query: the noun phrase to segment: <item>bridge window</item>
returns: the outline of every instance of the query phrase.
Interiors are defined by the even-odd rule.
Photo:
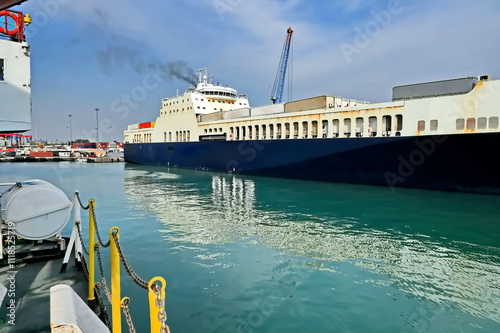
[[[497,117],[490,117],[489,120],[489,129],[497,129],[498,127],[499,122],[499,118]]]
[[[459,130],[463,130],[465,127],[465,119],[463,118],[458,118],[456,121],[456,129]]]

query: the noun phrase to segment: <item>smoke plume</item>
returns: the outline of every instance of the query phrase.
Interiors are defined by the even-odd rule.
[[[142,74],[148,71],[154,71],[161,75],[162,78],[169,79],[176,78],[192,85],[196,87],[197,81],[197,77],[195,71],[188,66],[186,62],[181,60],[163,63],[159,61],[146,61],[141,53],[136,50],[123,46],[108,46],[107,49],[98,52],[97,57],[100,66],[100,70],[107,75],[112,76],[123,71],[123,66],[128,66],[138,74]]]

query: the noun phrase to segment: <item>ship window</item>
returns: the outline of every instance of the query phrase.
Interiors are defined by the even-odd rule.
[[[418,123],[417,130],[420,131],[425,131],[425,121],[423,120],[422,120],[418,121]]]
[[[351,119],[344,119],[344,136],[346,137],[350,137],[351,133]]]
[[[190,141],[190,130],[188,130],[187,133],[187,141]]]
[[[499,118],[497,117],[490,117],[489,120],[489,128],[492,129],[497,129],[498,127],[499,122]]]
[[[224,130],[221,128],[219,128],[219,132],[222,132]]]
[[[4,59],[0,59],[0,81],[3,81],[4,79]]]
[[[400,114],[399,114],[395,116],[396,118],[396,131],[400,131],[402,130],[403,122],[403,116]]]
[[[363,136],[364,128],[364,119],[362,117],[358,117],[357,119],[356,117],[356,137],[361,137]]]
[[[477,123],[478,129],[486,129],[487,125],[487,118],[485,117],[479,117]]]
[[[438,128],[438,120],[431,120],[430,123],[430,130],[432,131],[436,131]]]
[[[290,123],[285,123],[285,138],[288,139],[290,138]]]
[[[255,139],[259,139],[259,125],[255,125]]]
[[[332,121],[332,129],[333,137],[338,137],[339,135],[339,119],[335,119],[333,120]]]
[[[312,121],[312,136],[313,138],[317,138],[318,122],[316,121]]]
[[[476,128],[476,119],[474,118],[468,118],[467,120],[466,129],[468,130],[472,130]]]
[[[208,129],[205,128],[204,131],[206,134],[208,131]]]
[[[169,132],[169,140],[167,141],[171,142],[172,140],[172,134],[173,133]]]
[[[368,130],[369,132],[369,136],[374,137],[377,135],[377,117],[373,116],[372,116],[368,118],[369,126]]]
[[[248,126],[248,139],[252,139],[252,126]]]
[[[166,142],[167,136],[165,131],[164,134],[164,142]]]
[[[233,138],[234,134],[234,128],[232,127],[230,127],[230,138],[231,140],[235,139]]]
[[[275,125],[271,124],[269,126],[269,134],[271,139],[273,139],[274,135],[274,126]]]
[[[309,131],[308,127],[308,123],[309,122],[305,121],[302,123],[303,131],[303,138],[307,138],[308,136],[308,131]]]
[[[281,125],[280,123],[276,125],[276,137],[277,139],[281,139],[282,135],[282,123]]]
[[[210,128],[209,131],[211,133],[214,131]]]
[[[266,126],[264,123],[262,126],[262,139],[265,139],[266,137]]]
[[[236,127],[236,135],[235,139],[238,140],[239,140],[239,138],[240,128],[238,127]]]
[[[242,126],[242,139],[245,140],[246,138],[246,126]]]
[[[390,136],[391,134],[391,129],[392,125],[391,120],[391,116],[387,115],[386,115],[382,117],[382,128],[383,130],[382,135],[385,136]]]
[[[459,130],[463,130],[465,127],[465,122],[464,118],[458,118],[456,121],[456,129]]]
[[[323,138],[327,138],[328,136],[328,120],[323,120],[322,123],[322,136]]]
[[[203,109],[206,109],[204,106]]]

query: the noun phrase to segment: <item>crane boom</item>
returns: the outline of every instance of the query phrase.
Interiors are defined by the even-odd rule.
[[[283,48],[275,80],[273,87],[272,93],[271,100],[273,104],[282,102],[282,98],[285,81],[285,78],[288,62],[289,53],[293,31],[291,27],[288,27]]]

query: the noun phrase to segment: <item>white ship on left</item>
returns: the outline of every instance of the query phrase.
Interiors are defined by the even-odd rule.
[[[28,14],[12,10],[0,10],[0,133],[19,133],[31,130],[32,119],[31,96],[30,53],[30,47],[25,38],[24,30],[31,20]]]

